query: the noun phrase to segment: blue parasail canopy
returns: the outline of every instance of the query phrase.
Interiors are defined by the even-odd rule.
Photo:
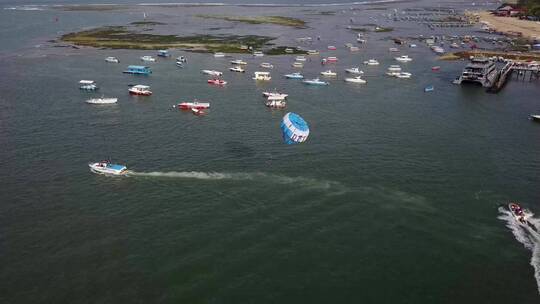
[[[292,144],[301,143],[306,141],[309,135],[309,127],[306,121],[302,117],[295,113],[289,111],[283,118],[280,126],[282,131],[283,138],[286,144]]]

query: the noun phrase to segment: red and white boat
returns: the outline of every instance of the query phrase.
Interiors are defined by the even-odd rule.
[[[133,86],[128,90],[130,94],[137,95],[148,96],[152,95],[152,92],[150,91],[150,87],[146,85],[136,85],[134,86]]]
[[[329,50],[337,50],[336,46],[331,45],[326,48]]]
[[[434,66],[430,69],[433,71],[439,71],[440,70],[440,66]]]
[[[335,63],[339,60],[338,59],[337,57],[326,57],[328,58],[323,58],[321,62],[323,65],[329,63]]]
[[[206,109],[210,108],[210,104],[211,103],[194,101],[195,102],[182,102],[177,105],[178,108],[182,110],[186,110],[197,109],[197,110]]]
[[[216,85],[226,85],[227,83],[227,82],[221,79],[210,79],[207,81],[209,84]]]

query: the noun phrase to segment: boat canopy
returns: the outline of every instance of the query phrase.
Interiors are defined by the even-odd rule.
[[[80,82],[78,83],[83,84],[93,84],[96,82],[92,80],[80,80]]]
[[[126,168],[127,167],[122,165],[116,164],[112,164],[108,163],[107,166],[109,168],[115,170],[125,170]]]

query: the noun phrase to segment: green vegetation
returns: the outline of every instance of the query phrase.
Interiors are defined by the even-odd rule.
[[[366,28],[355,27],[351,27],[347,29],[357,32],[367,32],[370,30]]]
[[[521,2],[525,2],[524,5],[526,7],[528,14],[533,16],[540,17],[540,0],[528,0],[524,1],[519,1]]]
[[[249,51],[241,49],[242,45],[252,46],[255,49],[261,48],[275,38],[264,36],[248,35],[244,36],[236,35],[197,35],[187,36],[165,35],[149,34],[137,32],[130,30],[126,27],[116,26],[111,27],[105,27],[73,33],[67,34],[61,37],[61,41],[72,43],[76,45],[108,48],[125,49],[156,49],[179,48],[192,51],[209,52],[246,53]]]
[[[303,50],[298,49],[293,47],[281,46],[277,46],[279,47],[275,47],[266,51],[265,50],[265,54],[270,55],[281,55],[294,54],[303,55],[307,54],[307,52]],[[294,49],[292,53],[288,53],[284,51],[288,48],[290,49]]]
[[[305,28],[305,21],[295,18],[279,16],[233,16],[211,15],[196,15],[196,17],[208,19],[215,19],[252,24],[274,24],[299,28]]]
[[[162,25],[166,25],[166,23],[159,22],[153,21],[138,21],[130,23],[131,25],[140,26],[147,26]]]

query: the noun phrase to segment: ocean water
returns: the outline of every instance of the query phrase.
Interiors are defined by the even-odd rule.
[[[439,29],[434,32],[415,23],[393,22],[382,18],[381,11],[349,10],[350,5],[336,8],[290,7],[139,7],[107,12],[65,11],[44,7],[40,10],[0,9],[0,146],[0,260],[0,303],[479,303],[538,303],[538,236],[519,230],[499,206],[512,199],[539,213],[540,125],[526,118],[539,110],[539,82],[510,81],[501,94],[486,94],[481,88],[451,85],[466,62],[442,62],[424,44],[415,49],[400,48],[415,60],[401,66],[414,77],[405,81],[384,76],[387,65],[396,63],[388,48],[394,46],[388,37],[459,33],[475,29]],[[278,45],[296,45],[295,38],[320,35],[322,39],[308,46],[339,57],[339,63],[329,67],[341,73],[328,87],[310,87],[281,76],[292,71],[293,56],[254,58],[236,55],[248,62],[246,74],[228,72],[230,58],[215,59],[212,55],[171,51],[189,57],[185,69],[178,69],[171,58],[151,63],[152,76],[138,77],[121,73],[128,64],[140,64],[139,57],[155,51],[56,48],[49,40],[72,31],[104,25],[121,25],[141,20],[144,11],[150,19],[168,23],[158,29],[167,33],[257,33],[275,36]],[[291,29],[269,25],[246,25],[193,17],[200,13],[285,15],[308,20],[309,29]],[[306,143],[289,147],[282,142],[279,123],[286,111],[297,112],[310,123],[311,135]],[[370,33],[360,52],[352,55],[342,46],[356,38],[346,27],[352,17],[357,25],[372,23],[395,27],[394,33]],[[115,178],[91,174],[87,163],[108,158],[127,165],[136,174]],[[197,98],[212,103],[208,115],[201,117],[172,109],[172,104]],[[261,91],[276,88],[290,94],[287,111],[267,109]],[[471,6],[463,3],[421,1],[386,4],[388,8],[453,6],[459,9]],[[368,84],[361,86],[343,83],[343,69],[357,65],[364,71]],[[262,61],[274,63],[271,83],[257,85],[250,77]],[[208,86],[200,69],[220,69],[229,84],[222,88]],[[103,95],[119,97],[118,105],[97,107],[83,103],[86,99]],[[152,97],[134,97],[127,94],[128,84],[151,84]],[[95,79],[101,87],[98,93],[79,92],[79,79]],[[301,72],[315,78],[323,68],[315,56]],[[382,65],[371,68],[360,63],[376,57]],[[117,55],[121,64],[106,64],[103,58]],[[334,16],[313,15],[314,10],[333,10]],[[424,94],[423,87],[432,83],[436,91]],[[333,53],[324,50],[331,43],[339,48]],[[441,65],[441,72],[431,72],[433,65]],[[56,3],[29,0],[28,4]]]

